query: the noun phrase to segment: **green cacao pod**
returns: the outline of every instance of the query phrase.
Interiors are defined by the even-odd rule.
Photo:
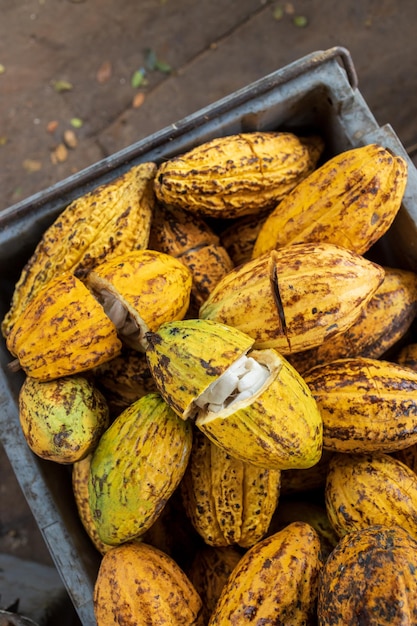
[[[22,431],[31,450],[41,458],[63,464],[74,463],[81,460],[93,452],[109,423],[109,413],[108,406],[101,392],[87,379],[80,375],[64,377],[46,382],[42,382],[27,376],[19,392],[19,418]]]
[[[89,484],[89,503],[100,539],[106,544],[117,545],[143,535],[152,525],[161,513],[166,503],[180,482],[187,465],[192,443],[191,424],[180,419],[168,406],[157,393],[151,393],[142,397],[120,414],[102,436],[91,460]]]

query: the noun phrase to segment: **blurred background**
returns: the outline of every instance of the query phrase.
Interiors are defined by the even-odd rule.
[[[417,105],[416,38],[417,4],[411,0],[344,0],[296,0],[292,2],[261,0],[70,0],[0,0],[0,210],[15,204],[76,172],[309,53],[337,46],[346,47],[351,54],[359,80],[359,89],[380,125],[390,123],[413,160],[417,152]],[[0,552],[49,566],[52,562],[5,455],[0,451]]]
[[[417,78],[415,67],[417,5],[411,0],[349,0],[337,3],[330,0],[298,0],[291,2],[259,0],[143,0],[139,2],[110,0],[0,0],[0,209],[7,207],[120,149],[311,52],[344,45],[350,51],[359,77],[359,88],[380,124],[391,123],[406,148],[413,152],[416,148]]]

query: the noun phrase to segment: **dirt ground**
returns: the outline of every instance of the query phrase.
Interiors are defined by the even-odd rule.
[[[359,87],[380,124],[391,123],[405,146],[413,149],[416,143],[417,77],[415,65],[417,5],[410,0],[369,0],[335,3],[330,0],[298,0],[292,3],[258,0],[210,0],[143,0],[136,2],[109,0],[29,0],[17,3],[12,0],[0,0],[0,189],[0,209],[7,207],[102,158],[193,112],[308,53],[337,45],[347,47],[351,54],[359,77]]]
[[[413,158],[417,151],[417,74],[415,67],[417,52],[417,3],[412,0],[369,0],[337,2],[330,0],[296,0],[292,3],[263,0],[143,0],[139,2],[128,0],[0,0],[0,211],[11,206],[107,156],[309,53],[337,46],[346,47],[351,54],[359,79],[359,88],[380,125],[390,123]],[[0,550],[42,563],[52,562],[6,458],[3,453],[0,457]]]

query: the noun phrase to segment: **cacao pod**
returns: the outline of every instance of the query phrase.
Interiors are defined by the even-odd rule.
[[[185,510],[195,529],[207,544],[216,547],[221,547],[238,544],[243,547],[248,547],[254,544],[265,535],[278,501],[280,482],[280,471],[263,469],[233,458],[198,431],[194,433],[192,452],[188,465],[180,486]]]
[[[218,283],[200,309],[199,318],[213,320],[236,328],[254,338],[254,348],[274,348],[286,355],[318,346],[331,337],[344,331],[352,325],[384,279],[383,268],[352,252],[332,244],[313,244],[308,243],[289,246],[266,254],[232,270]]]
[[[145,249],[148,244],[152,213],[155,202],[153,187],[153,180],[157,168],[155,163],[149,162],[135,166],[114,180],[100,186],[70,203],[45,232],[31,257],[23,269],[14,291],[11,306],[2,323],[2,333],[6,338],[17,319],[29,302],[50,279],[61,273],[70,271],[82,280],[93,267],[107,259],[133,249]]]
[[[232,572],[223,588],[217,604],[209,622],[209,626],[229,624],[242,624],[248,622],[260,624],[290,624],[295,626],[314,623],[318,590],[318,582],[322,564],[320,553],[320,541],[316,532],[309,524],[302,522],[294,522],[274,534],[259,542],[244,554]]]
[[[384,279],[353,324],[345,331],[326,340],[319,346],[297,354],[293,354],[288,357],[292,365],[302,374],[317,365],[328,363],[339,358],[358,357],[380,358],[400,340],[406,335],[416,315],[417,309],[417,276],[414,272],[396,268],[384,267]]]
[[[292,366],[274,350],[248,352],[252,342],[250,338],[236,329],[208,320],[183,320],[172,324],[165,324],[155,333],[147,333],[148,344],[147,356],[150,368],[161,395],[180,417],[193,419],[200,430],[232,457],[269,469],[282,469],[311,467],[320,459],[322,448],[322,424],[317,406],[305,382]]]
[[[336,452],[392,452],[412,445],[417,442],[417,372],[389,361],[359,357],[336,360],[327,364],[317,366],[303,376],[318,405],[323,422],[323,446],[328,450]]]
[[[410,468],[400,461],[385,453],[361,454],[349,454],[337,453],[330,460],[325,489],[325,498],[327,514],[334,529],[339,536],[377,524],[389,526],[400,526],[417,540],[417,476]]]
[[[157,331],[146,333],[147,345],[146,355],[150,370],[161,395],[177,414],[184,419],[195,417],[196,409],[195,402],[200,395],[229,368],[234,361],[247,353],[254,342],[250,337],[238,330],[211,321],[195,319],[175,321],[161,324]]]
[[[149,244],[150,248],[166,253],[180,260],[191,272],[193,281],[191,292],[191,311],[197,311],[213,288],[226,273],[232,269],[233,264],[226,250],[220,243],[219,238],[203,219],[193,214],[171,207],[157,205],[153,217]]]
[[[41,381],[49,381],[60,377],[78,374],[85,372],[115,357],[120,353],[122,345],[118,337],[116,328],[103,309],[84,284],[71,273],[65,273],[50,280],[31,301],[18,318],[7,338],[7,348],[17,359],[19,365],[27,375]]]
[[[267,217],[259,233],[253,249],[253,258],[259,256],[272,249],[301,242],[324,242],[333,243],[354,251],[359,254],[364,254],[390,227],[401,205],[407,181],[407,162],[403,157],[394,155],[387,149],[380,145],[373,143],[339,153],[311,173],[290,192]]]
[[[192,443],[191,423],[182,420],[173,412],[157,393],[150,393],[142,397],[120,414],[102,436],[93,454],[91,462],[89,482],[89,502],[100,540],[108,544],[117,545],[143,535],[152,525],[161,513],[166,503],[180,482],[187,465]]]
[[[261,388],[247,398],[232,401],[228,406],[203,408],[196,417],[196,426],[216,444],[235,458],[251,463],[259,467],[283,470],[309,468],[313,466],[320,460],[322,452],[322,419],[316,403],[310,391],[302,378],[283,357],[273,350],[250,351],[249,357],[269,371],[270,375]]]
[[[155,193],[159,201],[163,204],[180,208],[205,217],[234,218],[271,209],[315,167],[324,147],[323,140],[319,137],[300,138],[292,133],[278,132],[271,132],[242,133],[213,139],[194,148],[159,165],[155,180]]]
[[[397,526],[374,525],[350,533],[341,540],[327,560],[321,574],[317,604],[318,626],[344,626],[348,624],[366,624],[378,626],[397,626],[417,623],[417,542],[403,529]]]
[[[91,271],[86,279],[87,286],[102,304],[106,312],[114,322],[124,344],[139,351],[145,351],[146,347],[145,335],[147,331],[156,330],[162,323],[183,318],[189,306],[192,281],[191,273],[181,262],[168,254],[151,250],[137,250],[114,258],[101,264]]]
[[[82,376],[75,375],[44,382],[26,376],[20,390],[18,400],[20,425],[28,445],[33,452],[41,458],[63,464],[68,464],[79,461],[91,453],[96,447],[101,436],[109,425],[109,413],[108,406],[102,394],[92,383]]]
[[[142,542],[136,543],[130,542],[110,550],[103,556],[94,587],[94,611],[98,626],[112,626],[117,623],[127,626],[148,626],[153,623],[162,626],[202,626],[201,617],[202,602],[196,590],[184,572],[173,559],[158,549]]]

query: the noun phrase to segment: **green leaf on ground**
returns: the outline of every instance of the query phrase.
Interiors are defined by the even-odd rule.
[[[141,67],[141,69],[135,71],[132,76],[131,81],[131,85],[133,88],[137,88],[146,84],[147,82],[145,77],[146,73],[145,69]]]
[[[53,82],[54,89],[58,92],[62,92],[69,91],[73,89],[73,85],[69,81],[63,80],[58,80]]]
[[[159,71],[165,73],[170,73],[172,70],[171,66],[166,62],[159,59],[153,49],[147,48],[145,51],[145,62],[146,68],[150,71]]]
[[[308,25],[308,21],[306,17],[304,16],[299,15],[294,17],[293,22],[296,27],[305,27]]]
[[[79,118],[75,117],[70,120],[71,127],[72,126],[75,128],[81,128],[83,125],[83,121]]]

